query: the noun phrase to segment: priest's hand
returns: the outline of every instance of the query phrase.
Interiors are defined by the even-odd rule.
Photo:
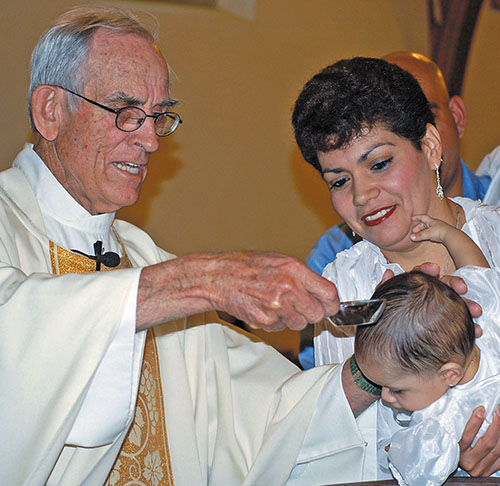
[[[223,310],[237,317],[252,327],[261,327],[269,331],[280,330],[286,327],[297,330],[302,329],[309,323],[319,322],[326,315],[335,314],[339,308],[337,292],[334,285],[305,266],[300,260],[280,254],[251,252],[238,252],[224,255],[224,274],[220,281],[219,291],[216,298]]]
[[[297,330],[302,329],[308,324],[318,322],[326,316],[337,314],[339,307],[339,301],[335,285],[312,271],[301,260],[281,254],[247,251],[225,253],[189,255],[144,268],[141,273],[137,306],[137,329],[143,329],[170,320],[209,310],[223,311],[256,328],[260,327],[270,331],[282,330],[286,327]]]

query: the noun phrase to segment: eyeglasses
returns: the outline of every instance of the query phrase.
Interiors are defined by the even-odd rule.
[[[139,107],[131,106],[127,106],[117,109],[113,109],[83,96],[64,87],[58,86],[62,89],[96,106],[113,113],[116,114],[115,124],[118,129],[125,132],[132,132],[140,128],[148,117],[154,119],[155,129],[156,135],[160,137],[164,137],[173,133],[182,121],[178,113],[172,112],[166,112],[149,115]]]

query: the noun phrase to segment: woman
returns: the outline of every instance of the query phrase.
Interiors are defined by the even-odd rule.
[[[325,268],[323,275],[337,284],[341,300],[369,299],[387,268],[398,274],[425,262],[437,263],[445,275],[456,271],[455,265],[445,246],[440,243],[412,237],[416,215],[426,215],[460,228],[470,236],[480,248],[492,269],[481,269],[481,278],[488,278],[493,286],[500,288],[499,276],[495,268],[500,268],[500,216],[498,210],[464,198],[447,199],[443,194],[439,176],[439,168],[443,162],[440,136],[434,124],[434,117],[429,104],[418,83],[410,74],[397,66],[378,59],[356,58],[340,61],[326,68],[307,82],[296,102],[292,118],[297,142],[304,158],[318,170],[330,189],[333,207],[353,231],[364,239],[351,248],[337,255],[336,261]],[[315,359],[317,364],[345,361],[353,352],[353,329],[347,329],[341,333],[327,324],[319,324],[315,331]],[[368,412],[361,420],[365,439],[374,440],[375,418]],[[463,276],[470,287],[478,276],[473,268],[465,268]]]

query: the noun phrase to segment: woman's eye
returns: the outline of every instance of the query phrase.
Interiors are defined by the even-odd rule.
[[[332,182],[329,183],[329,187],[331,191],[334,190],[342,188],[348,181],[348,178],[346,177],[341,177]]]
[[[391,158],[386,159],[376,162],[371,165],[371,170],[378,171],[380,171],[386,169],[393,159],[393,157],[389,157]]]

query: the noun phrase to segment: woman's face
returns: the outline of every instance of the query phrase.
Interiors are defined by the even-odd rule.
[[[417,245],[409,239],[413,225],[411,219],[413,215],[426,214],[433,214],[432,208],[440,202],[435,193],[436,181],[433,166],[436,151],[429,148],[429,140],[425,136],[422,142],[423,150],[419,151],[407,140],[396,135],[385,128],[377,126],[355,140],[346,148],[318,153],[323,177],[330,190],[333,207],[354,232],[382,249],[390,251],[404,251]],[[434,132],[432,126],[428,131]]]

